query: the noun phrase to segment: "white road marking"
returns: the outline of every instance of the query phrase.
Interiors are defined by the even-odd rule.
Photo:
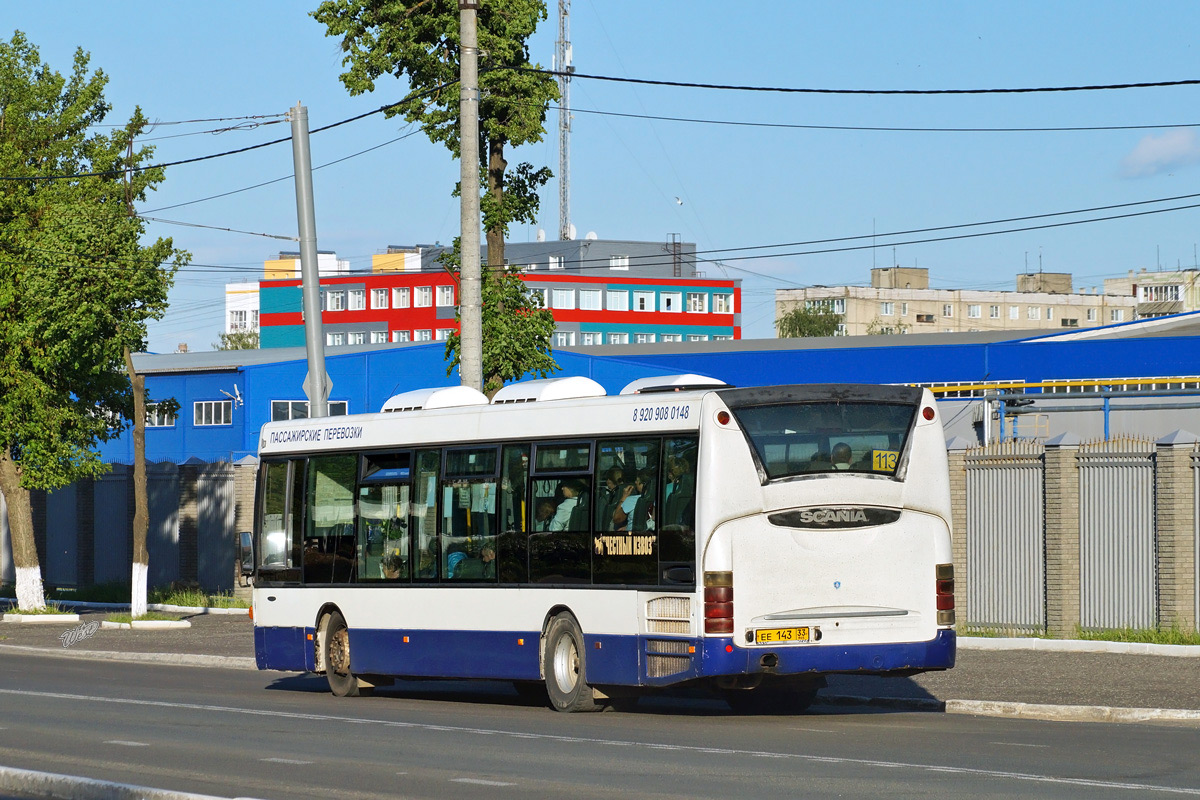
[[[104,742],[105,744],[109,744],[132,747],[139,747],[150,746],[146,743],[133,741],[119,740],[109,740]]]
[[[467,734],[486,734],[571,744],[611,746],[636,746],[640,748],[735,756],[763,756],[790,759],[810,763],[874,767],[884,769],[905,769],[1038,783],[1192,796],[1200,797],[1200,788],[1193,788],[1045,775],[908,762],[886,761],[858,758],[822,756],[807,754],[704,747],[692,745],[669,745],[657,743],[482,729],[320,714],[279,711],[150,700],[9,689],[0,688],[0,695],[8,695],[67,701],[71,703],[88,702],[194,711],[359,725],[377,725],[382,727]]]
[[[313,761],[274,757],[260,758],[259,761],[267,762],[288,764],[297,765],[306,765],[314,763]]]
[[[451,779],[452,782],[499,787],[506,786],[513,786],[517,784],[513,783],[496,781],[468,778],[458,778],[456,779]]]
[[[1048,748],[1050,745],[1040,744],[1007,742],[1006,742],[991,742],[990,744],[1001,746],[1023,747],[1040,748]]]

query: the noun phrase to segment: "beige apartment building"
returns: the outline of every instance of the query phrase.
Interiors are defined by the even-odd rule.
[[[1160,271],[1149,271],[1144,268],[1136,272],[1131,270],[1126,277],[1104,280],[1104,291],[1111,295],[1128,295],[1135,299],[1138,319],[1157,317],[1200,310],[1200,269],[1194,268],[1182,270]]]
[[[1138,302],[1136,297],[1097,293],[1074,293],[1070,273],[1033,273],[1016,275],[1016,291],[950,290],[930,289],[928,269],[895,267],[871,269],[871,287],[825,286],[775,291],[775,321],[802,303],[809,307],[823,306],[844,317],[838,335],[892,334],[1039,329],[1052,330],[1093,327],[1135,320]]]

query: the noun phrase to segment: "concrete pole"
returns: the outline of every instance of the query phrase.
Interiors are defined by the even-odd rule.
[[[483,391],[482,344],[482,272],[480,260],[479,134],[478,52],[476,26],[477,0],[460,0],[460,118],[461,278],[459,304],[460,330],[459,371],[462,385]]]
[[[328,416],[328,398],[330,389],[324,362],[324,338],[321,313],[319,274],[307,108],[298,103],[290,112],[293,148],[294,170],[301,264],[302,292],[308,371],[303,387],[309,400],[309,416],[316,418]]]

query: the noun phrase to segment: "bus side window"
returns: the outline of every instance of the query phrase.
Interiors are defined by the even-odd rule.
[[[667,439],[665,443],[665,470],[659,530],[660,579],[667,580],[662,576],[683,574],[674,568],[691,566],[694,576],[695,550],[696,457],[698,450],[697,438],[690,438]]]
[[[355,523],[355,492],[357,460],[353,455],[315,456],[310,460],[307,479],[307,496],[304,563],[304,579],[306,583],[345,583],[355,579],[357,561]]]
[[[434,579],[438,577],[437,500],[437,483],[440,472],[441,454],[440,450],[417,451],[413,473],[413,497],[410,528],[413,532],[412,544],[416,566],[414,577],[418,579]]]
[[[502,470],[501,477],[499,518],[500,532],[496,547],[497,578],[502,583],[524,583],[528,577],[528,546],[526,533],[529,529],[530,511],[528,503],[528,492],[530,465],[530,446],[526,444],[505,445],[502,452]]]
[[[295,526],[300,522],[289,513],[288,495],[289,483],[289,462],[266,462],[261,473],[261,518],[259,524],[260,538],[258,552],[260,574],[263,580],[276,581],[299,581],[299,544]],[[304,461],[298,461],[295,468],[303,475]]]
[[[663,509],[660,500],[660,439],[617,440],[602,440],[597,443],[596,483],[600,488],[597,506],[604,505],[606,518],[600,519],[592,536],[592,579],[594,584],[653,585],[658,584],[659,532]],[[618,475],[615,492],[605,493],[611,478]]]

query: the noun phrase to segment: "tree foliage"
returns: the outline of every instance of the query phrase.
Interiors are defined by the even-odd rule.
[[[239,350],[260,349],[260,333],[256,330],[241,330],[219,334],[219,340],[211,346],[216,350]]]
[[[558,98],[557,83],[548,75],[520,71],[533,65],[529,60],[528,40],[547,13],[544,0],[481,0],[477,16],[478,45],[481,56],[479,82],[480,156],[484,190],[481,207],[487,239],[489,265],[504,265],[504,238],[511,222],[536,220],[539,188],[551,178],[551,170],[522,163],[509,172],[505,148],[542,141],[547,105]],[[420,125],[432,142],[444,144],[456,159],[459,155],[459,10],[457,0],[325,0],[311,15],[326,28],[327,35],[340,37],[346,71],[339,77],[352,96],[375,90],[375,81],[385,74],[407,79],[412,91],[421,93],[417,99],[388,111]]]
[[[550,340],[555,328],[553,314],[544,307],[541,295],[530,293],[521,277],[522,269],[515,266],[503,266],[499,268],[490,268],[491,274],[482,287],[483,374],[485,394],[490,398],[506,383],[530,374],[544,377],[560,369],[551,352]],[[460,363],[461,336],[456,330],[447,340],[445,354],[448,364],[447,375]],[[458,240],[454,248],[439,258],[457,275]]]
[[[127,210],[163,179],[162,169],[139,169],[152,155],[151,147],[133,148],[133,139],[146,123],[139,108],[125,126],[112,129],[97,128],[111,108],[102,95],[108,78],[100,71],[90,72],[88,54],[77,50],[70,75],[65,77],[40,60],[38,50],[18,31],[9,42],[0,41],[0,175],[18,179],[0,182],[0,486],[12,507],[28,503],[27,489],[53,489],[105,471],[94,446],[120,433],[132,413],[132,392],[123,357],[124,349],[144,350],[147,321],[163,316],[175,270],[188,259],[165,238],[143,245],[144,223]],[[17,508],[13,530],[16,566],[30,567],[28,551],[18,555],[18,539],[25,540],[24,508]]]
[[[835,335],[843,317],[821,304],[810,307],[799,305],[777,319],[776,324],[779,338],[827,337]]]

